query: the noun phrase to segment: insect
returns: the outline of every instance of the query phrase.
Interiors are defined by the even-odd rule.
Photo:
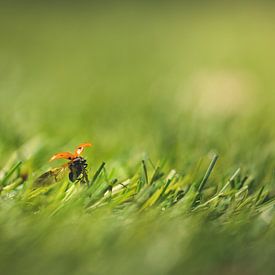
[[[70,161],[66,163],[61,166],[62,167],[52,169],[49,171],[43,174],[34,181],[35,186],[46,186],[58,181],[68,167],[69,171],[69,177],[70,181],[75,182],[75,181],[88,184],[89,180],[88,181],[87,166],[87,160],[80,156],[83,151],[85,147],[90,147],[93,145],[90,143],[83,143],[76,147],[74,153],[66,152],[57,153],[51,157],[50,161],[61,159],[66,159]]]

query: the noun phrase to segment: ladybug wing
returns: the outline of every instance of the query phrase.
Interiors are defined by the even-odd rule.
[[[58,159],[66,159],[70,160],[74,159],[74,155],[68,152],[61,152],[63,153],[58,153],[52,156],[50,160],[51,161]]]
[[[64,176],[65,171],[67,170],[66,167],[59,167],[61,168],[56,168],[52,169],[41,175],[37,178],[34,181],[33,186],[34,188],[41,187],[49,186],[61,180]]]
[[[78,157],[83,151],[85,147],[90,147],[93,145],[90,143],[84,143],[82,144],[81,144],[76,148],[74,153],[74,157]]]

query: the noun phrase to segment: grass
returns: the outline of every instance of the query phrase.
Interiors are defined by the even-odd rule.
[[[223,182],[218,181],[215,171],[217,157],[215,154],[204,173],[201,166],[200,173],[190,174],[182,174],[174,169],[170,171],[161,166],[156,166],[147,161],[142,161],[134,174],[129,179],[121,179],[116,172],[108,171],[108,164],[103,163],[90,176],[91,180],[89,185],[70,183],[66,177],[61,181],[46,187],[32,188],[32,179],[26,180],[22,162],[17,163],[7,171],[1,182],[1,244],[1,266],[4,274],[35,274],[44,270],[53,274],[84,274],[127,273],[140,274],[140,269],[133,268],[139,266],[145,274],[166,273],[179,273],[183,270],[189,274],[204,272],[209,273],[216,272],[240,273],[244,271],[250,274],[261,272],[272,275],[272,268],[274,229],[274,198],[271,194],[272,184],[258,186],[250,175],[246,175],[239,168]],[[200,265],[193,264],[196,258]]]
[[[0,53],[0,191],[0,258],[1,274],[262,274],[273,274],[275,229],[274,208],[274,118],[274,50],[273,19],[274,5],[268,1],[248,3],[244,1],[235,5],[206,3],[199,6],[188,4],[124,3],[119,5],[57,4],[1,4],[0,29],[1,38]],[[55,167],[59,167],[63,162],[49,163],[48,159],[55,153],[61,151],[72,151],[77,144],[90,141],[95,145],[83,153],[88,162],[89,186],[70,182],[66,173],[56,184],[34,188],[33,183],[37,177]]]

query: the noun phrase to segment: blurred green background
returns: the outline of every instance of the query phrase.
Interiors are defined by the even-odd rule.
[[[31,2],[1,5],[0,26],[1,41],[0,48],[1,138],[0,149],[2,153],[9,149],[13,149],[36,135],[43,135],[44,141],[58,148],[65,142],[73,144],[83,140],[90,140],[95,144],[94,153],[99,157],[112,158],[115,153],[118,157],[131,158],[138,152],[146,152],[158,159],[165,157],[172,162],[180,164],[186,160],[192,147],[192,159],[202,155],[213,149],[219,149],[223,155],[235,150],[234,159],[242,144],[252,143],[257,147],[255,136],[265,131],[264,140],[275,136],[269,121],[274,120],[274,48],[275,44],[274,27],[274,3],[270,2],[200,2],[195,3],[163,2],[126,2],[116,3],[62,2]]]
[[[72,150],[79,142],[90,141],[95,145],[86,154],[93,170],[103,159],[122,179],[133,175],[143,158],[150,158],[154,163],[163,162],[170,169],[175,168],[182,174],[193,171],[201,159],[206,160],[209,153],[214,152],[220,155],[220,162],[217,167],[216,181],[227,179],[240,166],[246,174],[253,176],[258,186],[273,183],[275,152],[274,140],[275,66],[275,3],[271,1],[131,1],[122,2],[57,1],[2,1],[0,8],[0,167],[4,167],[7,161],[16,151],[16,158],[28,161],[31,173],[38,175],[50,166],[47,161],[54,152]],[[10,248],[13,242],[20,242],[8,254],[3,252],[6,272],[12,266],[13,258],[20,259],[26,248],[36,243],[35,249],[41,249],[41,258],[48,259],[40,265],[28,267],[32,273],[49,268],[52,274],[78,273],[80,266],[82,274],[86,274],[90,269],[88,258],[90,247],[99,252],[91,263],[103,273],[127,274],[131,269],[133,274],[179,274],[184,266],[193,274],[201,269],[193,263],[201,263],[212,274],[242,274],[254,257],[260,257],[246,274],[256,274],[266,265],[266,272],[272,274],[272,265],[266,264],[267,258],[273,256],[274,230],[257,243],[257,250],[249,249],[254,246],[244,238],[232,238],[231,233],[250,231],[247,223],[238,228],[237,221],[228,226],[226,233],[218,230],[219,225],[212,225],[207,232],[197,230],[203,228],[204,220],[170,221],[169,216],[162,220],[156,219],[157,214],[151,213],[141,219],[137,218],[129,229],[126,218],[122,224],[113,216],[100,220],[101,212],[94,214],[88,222],[82,215],[75,213],[49,221],[45,213],[45,222],[34,216],[22,216],[17,208],[9,216],[9,205],[6,214],[1,213],[0,217],[7,239],[6,245]],[[39,256],[31,252],[12,270],[16,272]],[[116,263],[110,266],[104,264],[103,257]],[[232,263],[242,260],[242,265],[230,269]],[[141,264],[144,268],[142,273],[132,268]],[[97,238],[90,237],[85,247],[86,237],[91,231]],[[31,235],[27,233],[34,224],[38,225]],[[212,261],[221,263],[216,270]],[[211,243],[214,230],[216,244]],[[225,244],[229,244],[225,252],[221,253]],[[59,219],[61,223],[60,227],[53,222]],[[199,253],[210,248],[211,253]],[[248,243],[247,251],[240,249]],[[164,239],[168,232],[172,239]],[[174,252],[170,258],[167,249]],[[75,233],[69,232],[72,225]],[[46,232],[51,232],[47,241]],[[18,226],[18,234],[13,231]],[[41,232],[46,235],[41,240]],[[179,261],[184,253],[184,261]],[[75,255],[74,248],[80,253]],[[250,236],[253,240],[254,230]],[[231,255],[230,261],[226,255]]]

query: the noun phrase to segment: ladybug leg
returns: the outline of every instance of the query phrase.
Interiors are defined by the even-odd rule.
[[[82,175],[83,173],[84,184],[85,182],[88,186],[89,185],[89,181],[88,176],[86,169],[87,168],[84,169]]]

